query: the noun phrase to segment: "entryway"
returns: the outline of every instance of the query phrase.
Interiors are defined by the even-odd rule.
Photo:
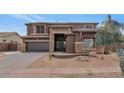
[[[58,52],[64,52],[65,51],[66,43],[66,36],[63,34],[55,34],[54,38],[55,36],[55,44],[54,42],[55,46],[54,44],[54,50]]]

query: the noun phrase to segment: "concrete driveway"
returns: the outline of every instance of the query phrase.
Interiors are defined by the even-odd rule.
[[[10,77],[11,73],[12,73],[18,70],[24,69],[29,65],[39,58],[45,55],[47,55],[47,53],[35,52],[37,53],[33,52],[34,53],[31,52],[29,53],[19,53],[8,55],[9,56],[0,57],[0,78],[3,78]]]
[[[47,54],[48,53],[44,53],[38,52],[40,53],[36,52],[32,52],[34,53],[18,53],[6,56],[0,58],[0,69],[18,69],[27,67],[28,65],[32,63],[39,58]]]

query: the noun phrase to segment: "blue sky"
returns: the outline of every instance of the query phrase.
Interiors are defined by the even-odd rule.
[[[105,17],[108,15],[106,14],[0,14],[0,32],[17,32],[21,35],[26,35],[26,26],[24,25],[25,23],[36,22],[96,22],[101,23],[104,19],[105,21]],[[117,20],[119,22],[124,23],[124,14],[113,14],[111,15],[113,19]]]

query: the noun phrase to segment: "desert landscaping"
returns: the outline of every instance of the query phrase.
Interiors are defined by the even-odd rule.
[[[97,57],[90,57],[88,61],[85,56],[80,56],[69,58],[62,58],[52,57],[51,61],[50,59],[49,61],[49,56],[47,55],[40,58],[27,67],[29,69],[35,69],[46,68],[50,68],[54,70],[52,71],[51,69],[51,76],[56,77],[123,77],[123,75],[122,75],[119,63],[119,58],[116,53],[112,53],[111,55],[104,55],[104,60],[101,59],[101,55],[100,55]]]
[[[18,52],[12,53],[14,52],[8,52],[8,55],[1,56],[0,59],[0,77],[22,77],[27,78],[31,77],[40,78],[38,77],[44,78],[42,77],[49,78],[88,78],[100,78],[98,77],[105,78],[118,78],[123,77],[123,73],[121,72],[120,63],[120,58],[117,53],[113,52],[110,54],[105,54],[102,60],[102,56],[104,55],[98,54],[96,55],[98,56],[78,56],[66,57],[52,56],[50,60],[49,55],[48,53],[24,53]]]
[[[124,28],[124,24],[117,21],[110,16],[112,15],[108,15],[102,23],[94,22],[58,22],[34,22],[26,23],[25,25],[27,29],[27,35],[21,36],[16,32],[1,32],[0,35],[1,44],[0,45],[0,77],[53,77],[51,78],[57,77],[61,78],[62,77],[98,77],[123,77],[124,69],[124,32],[123,34]]]
[[[112,53],[111,55],[106,55],[104,56],[104,60],[101,59],[100,56],[98,58],[94,57],[90,57],[88,61],[86,59],[88,58],[85,56],[80,56],[69,58],[62,58],[52,57],[51,61],[50,59],[49,61],[49,56],[47,55],[40,58],[34,62],[30,65],[29,64],[28,68],[36,68],[51,67],[59,67],[57,68],[61,67],[59,68],[63,67],[66,68],[70,67],[74,68],[75,67],[83,67],[81,68],[88,67],[100,67],[98,68],[105,67],[115,67],[119,66],[119,57],[117,57],[116,53]],[[81,59],[82,57],[82,61]]]

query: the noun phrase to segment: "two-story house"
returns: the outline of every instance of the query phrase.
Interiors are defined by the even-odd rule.
[[[95,39],[95,35],[97,31],[97,24],[99,23],[83,23],[77,22],[73,23],[69,22],[65,23],[60,23],[42,22],[36,23],[29,23],[25,24],[27,27],[27,36],[25,36],[24,35],[23,40],[26,45],[26,51],[33,52],[39,51],[43,51],[60,52],[68,52],[72,53],[75,52],[79,52],[83,49],[81,48],[89,47],[90,44],[90,47],[93,47],[93,43]],[[86,43],[89,42],[91,43]]]

